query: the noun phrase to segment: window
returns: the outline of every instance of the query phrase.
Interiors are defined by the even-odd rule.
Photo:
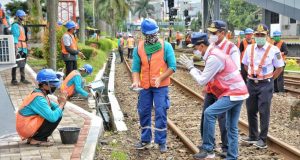
[[[271,24],[278,24],[279,22],[279,14],[277,13],[271,12]]]
[[[292,18],[290,18],[290,23],[293,24],[291,23],[296,23],[296,20]]]

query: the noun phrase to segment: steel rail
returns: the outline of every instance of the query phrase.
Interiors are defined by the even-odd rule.
[[[267,140],[269,147],[272,151],[279,153],[283,155],[285,159],[289,160],[293,160],[300,159],[300,150],[299,150],[292,146],[280,140],[269,134]],[[204,101],[204,97],[194,91],[182,83],[175,79],[176,78],[171,77],[171,81],[175,84],[179,86],[186,91],[197,98],[202,101]],[[193,153],[197,153],[198,149],[187,137],[183,135],[183,139],[182,137],[180,137],[183,142]],[[238,125],[242,132],[247,133],[249,132],[248,127],[248,123],[243,120],[240,119]],[[177,134],[183,134],[183,132],[177,127],[176,127],[172,121],[168,119],[168,125],[172,131],[173,131]],[[126,66],[127,64],[127,69],[130,71],[129,65],[128,64],[125,59]],[[178,130],[179,131],[175,131],[173,130]]]

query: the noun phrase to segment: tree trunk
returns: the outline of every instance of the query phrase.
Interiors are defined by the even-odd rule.
[[[81,43],[84,43],[85,41],[85,25],[84,10],[84,0],[78,0],[79,4],[79,17],[80,21],[79,24],[80,22],[79,34],[79,38]]]
[[[57,0],[47,0],[47,17],[49,25],[49,38],[50,52],[49,50],[50,56],[50,68],[53,68],[51,69],[56,70],[56,56],[57,52],[56,39],[56,18],[58,13]]]

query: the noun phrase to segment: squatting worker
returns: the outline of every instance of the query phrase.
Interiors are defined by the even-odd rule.
[[[211,24],[207,29],[209,32],[209,43],[222,51],[231,58],[233,63],[237,66],[238,70],[240,70],[240,54],[239,50],[235,45],[235,44],[230,41],[226,38],[227,28],[227,26],[225,22],[220,20],[216,20],[211,23]],[[226,123],[226,114],[225,112],[219,115],[218,116],[218,122],[220,130],[222,144],[221,149],[222,147],[222,151],[221,156],[225,158],[228,146]],[[205,92],[206,92],[205,97],[204,104],[202,114],[200,130],[202,136],[203,134],[203,126],[204,114],[205,110],[215,102],[217,101],[217,98],[213,93],[211,86],[211,82],[206,83]]]
[[[66,102],[66,94],[61,94],[58,100],[58,104],[52,101],[48,98],[48,94],[54,93],[57,88],[59,88],[61,83],[59,79],[57,74],[51,69],[44,69],[39,71],[37,75],[36,80],[38,83],[38,88],[34,89],[23,101],[16,114],[16,129],[19,135],[23,140],[27,139],[27,144],[49,146],[54,144],[48,141],[48,137],[50,136],[61,120],[63,113],[64,106]]]
[[[72,71],[77,69],[77,55],[81,57],[81,58],[85,58],[84,54],[78,50],[77,42],[74,35],[76,29],[76,25],[75,22],[71,21],[70,21],[66,23],[65,27],[68,29],[66,33],[65,32],[61,40],[62,56],[62,58],[65,63],[66,67],[66,71],[65,75],[68,76],[68,74]]]
[[[241,57],[240,55],[241,65],[241,73],[244,80],[246,83],[248,73],[247,72],[244,68],[244,65],[242,64],[242,60],[244,56],[245,52],[246,49],[248,45],[256,43],[255,42],[253,38],[253,31],[254,33],[253,29],[249,28],[246,28],[244,34],[245,32],[245,38],[241,41],[239,49],[240,49]]]
[[[16,78],[16,72],[17,68],[20,68],[20,73],[21,77],[20,82],[21,82],[25,84],[30,84],[30,82],[29,81],[25,79],[25,65],[27,60],[28,52],[29,54],[28,49],[26,39],[25,29],[23,23],[25,19],[26,15],[26,13],[22,10],[17,10],[15,16],[16,17],[15,19],[16,21],[12,24],[11,31],[12,34],[14,38],[15,49],[16,53],[16,59],[23,58],[25,59],[25,63],[19,63],[17,67],[12,68],[12,77],[11,84],[14,85],[18,85],[18,82]]]
[[[61,88],[61,92],[64,93],[66,92],[68,95],[68,97],[78,94],[82,97],[87,98],[89,97],[89,93],[84,90],[84,86],[82,77],[85,77],[89,75],[93,72],[93,67],[89,64],[85,64],[83,67],[78,70],[73,70],[65,79],[62,84]]]
[[[273,34],[273,45],[277,46],[280,51],[281,51],[281,55],[284,61],[285,61],[286,57],[287,53],[288,55],[288,50],[287,45],[281,38],[282,33],[279,31],[274,31]],[[277,79],[274,79],[274,92],[282,92],[286,91],[284,89],[284,72],[283,70],[280,75],[279,75]],[[284,70],[284,66],[283,69]]]
[[[189,69],[192,76],[200,85],[205,85],[210,82],[212,94],[213,94],[219,99],[210,105],[204,112],[203,131],[202,146],[200,147],[200,152],[192,156],[196,159],[213,158],[215,157],[214,150],[215,145],[214,143],[215,137],[215,124],[218,115],[225,113],[227,118],[226,124],[227,130],[228,147],[227,154],[227,159],[237,159],[238,155],[238,122],[241,108],[243,101],[249,96],[246,85],[242,78],[238,68],[232,60],[229,55],[228,55],[213,45],[209,45],[208,37],[206,33],[197,32],[192,34],[192,42],[194,49],[194,53],[200,52],[200,54],[203,58],[205,62],[205,67],[202,72],[194,67],[193,60],[189,59],[186,55],[182,55],[179,59],[179,62]]]
[[[267,38],[268,30],[267,26],[263,24],[259,24],[256,28],[254,33],[255,43],[247,47],[242,63],[243,63],[245,68],[248,72],[248,77],[247,86],[249,91],[250,97],[246,101],[247,114],[248,118],[249,130],[249,137],[241,140],[250,143],[254,143],[254,145],[260,148],[267,148],[266,141],[269,127],[270,113],[271,102],[273,94],[274,85],[274,81],[280,74],[283,70],[284,62],[279,49],[275,46],[267,42]],[[259,113],[260,121],[260,134],[258,131],[257,113]]]
[[[154,135],[155,137],[154,142],[158,144],[162,153],[167,151],[166,138],[167,140],[167,109],[169,108],[170,104],[168,96],[168,87],[170,83],[170,77],[176,70],[176,61],[174,51],[170,43],[164,41],[158,38],[158,34],[159,28],[156,22],[152,19],[145,19],[141,25],[141,30],[145,37],[145,41],[140,41],[137,47],[133,52],[133,61],[132,68],[133,82],[132,87],[140,87],[144,89],[139,92],[138,107],[138,113],[140,118],[141,132],[141,141],[136,144],[136,149],[143,149],[151,146],[152,135],[151,122],[151,112],[154,101],[155,117],[155,131]]]

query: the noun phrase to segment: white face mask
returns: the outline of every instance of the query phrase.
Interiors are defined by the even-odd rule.
[[[201,58],[202,57],[202,53],[198,50],[193,50],[193,54],[196,56]]]
[[[215,44],[218,40],[218,35],[210,35],[209,40],[210,43]]]

